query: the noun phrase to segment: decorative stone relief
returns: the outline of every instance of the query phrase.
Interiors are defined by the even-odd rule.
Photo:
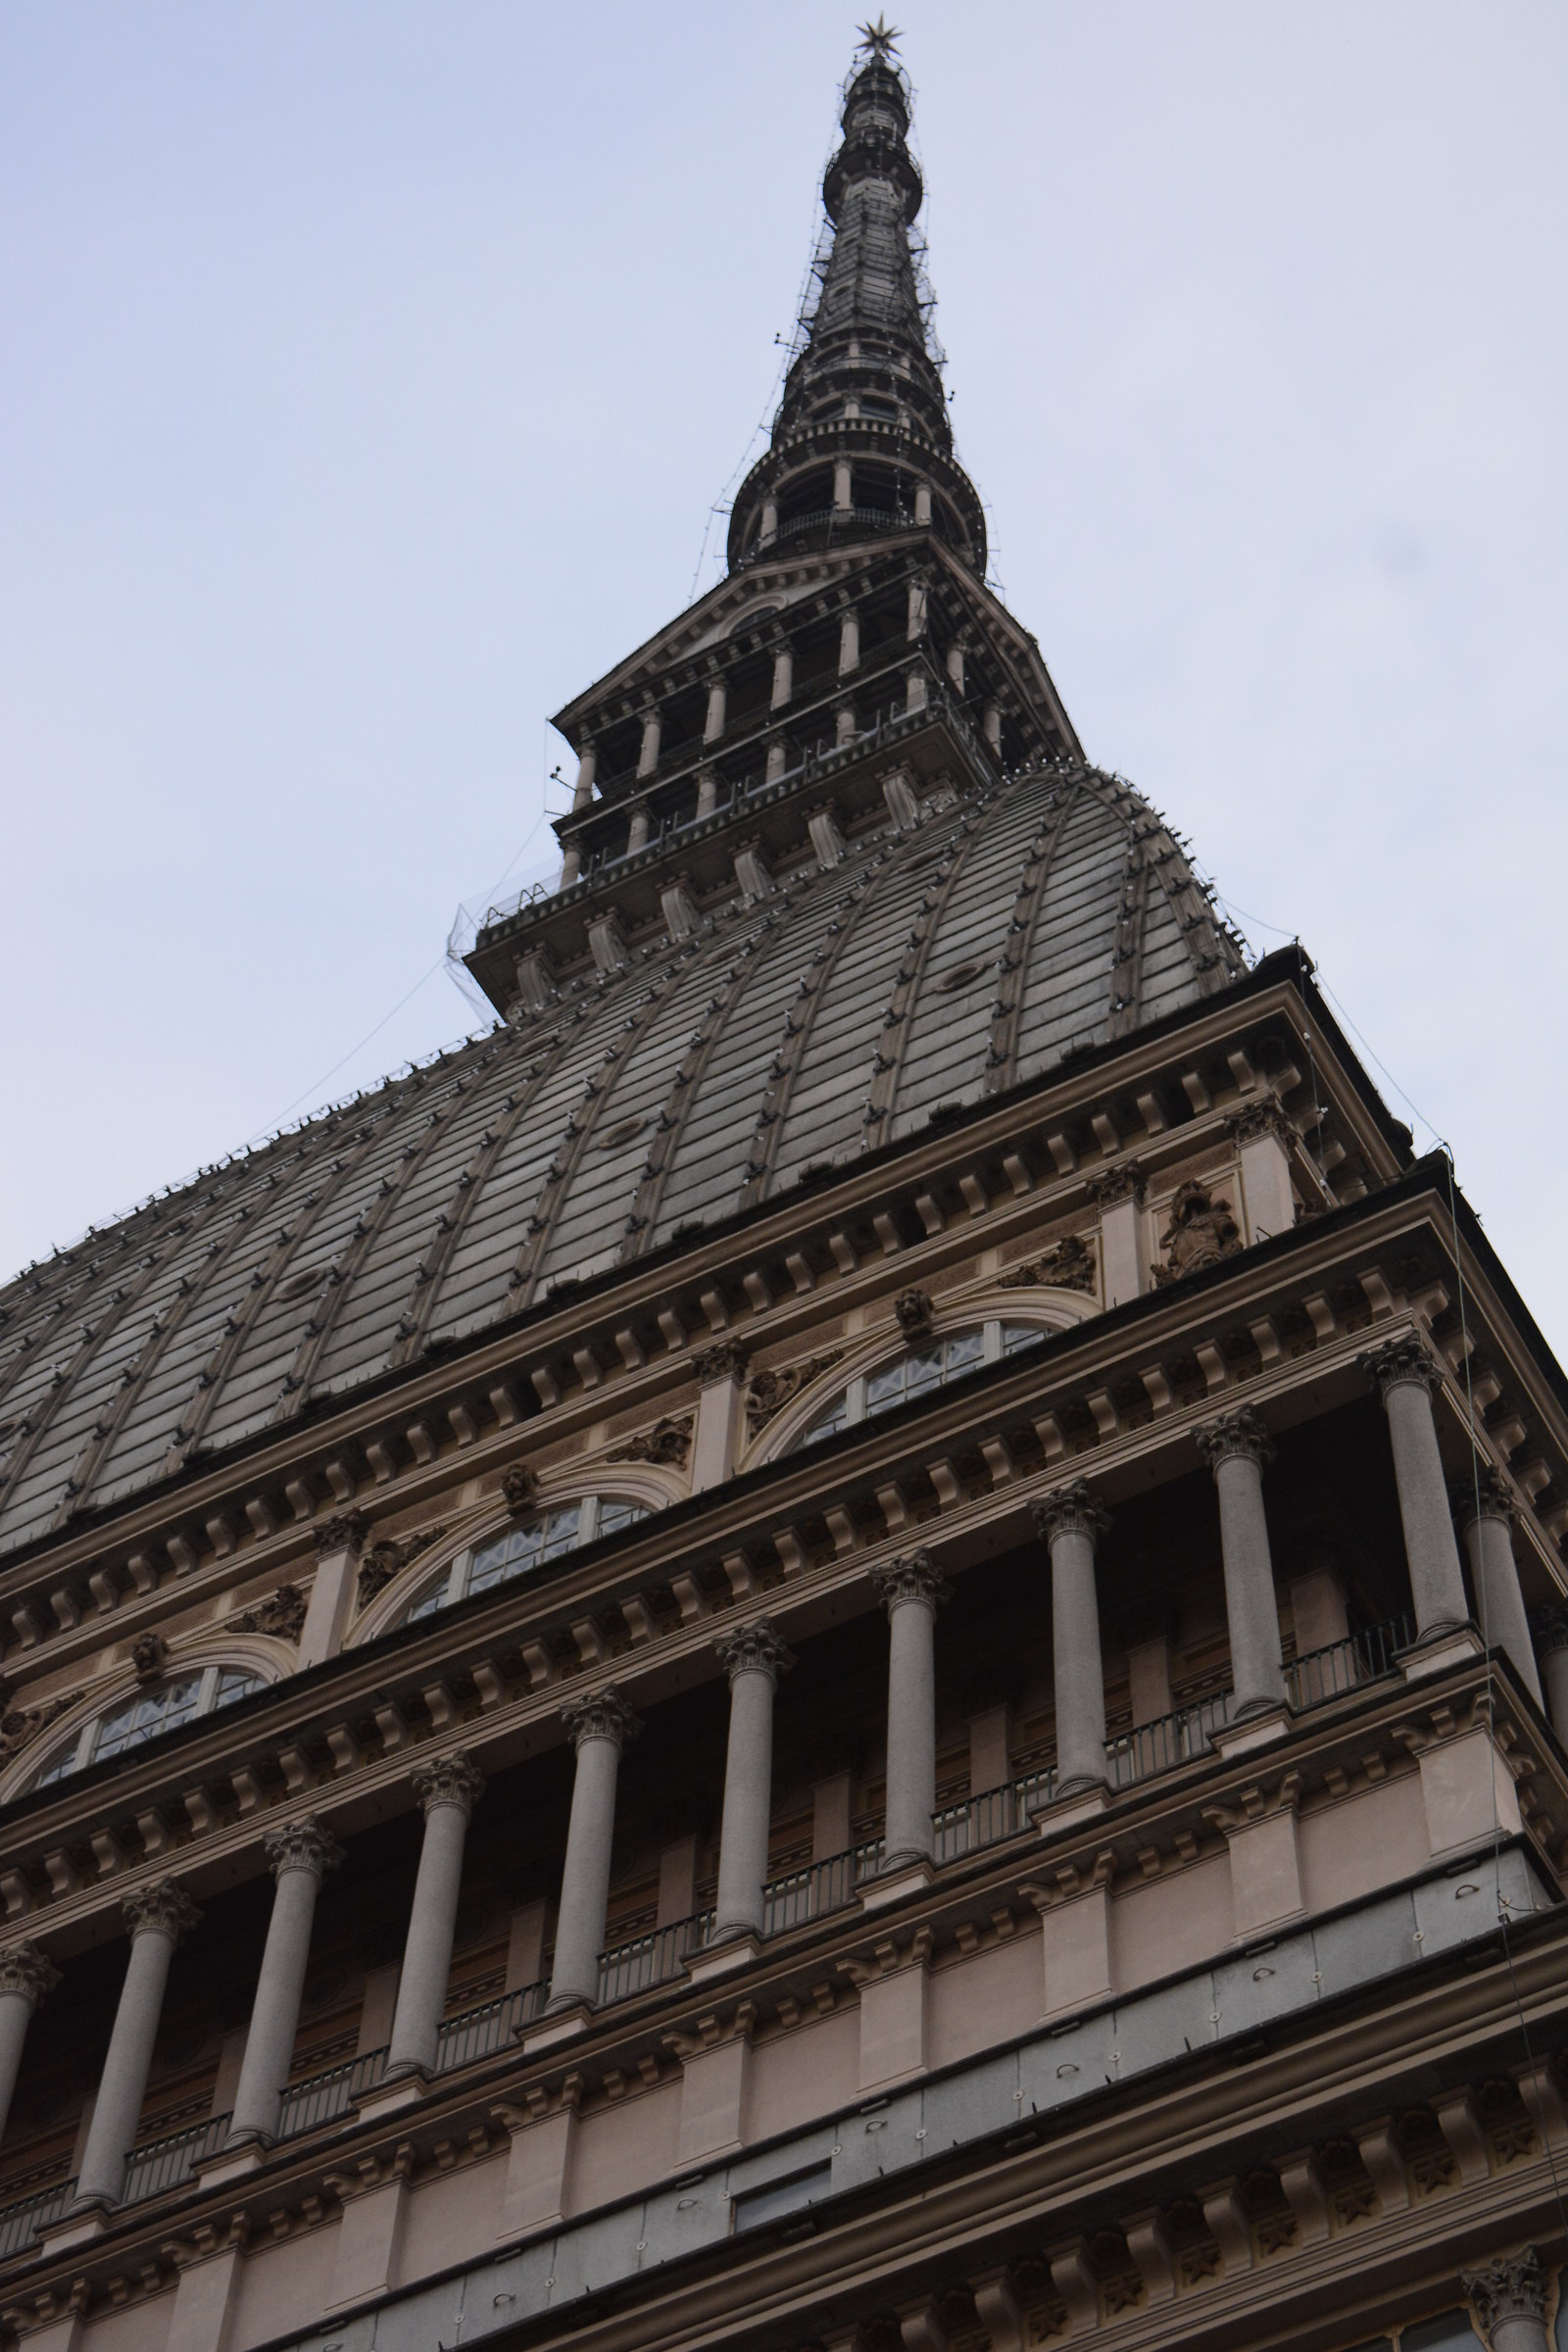
[[[1171,1284],[1242,1250],[1242,1238],[1228,1202],[1214,1199],[1204,1185],[1191,1180],[1178,1188],[1170,1202],[1170,1221],[1160,1241],[1165,1262],[1152,1269],[1156,1286]]]
[[[145,1684],[159,1681],[166,1672],[169,1660],[169,1645],[163,1637],[155,1632],[149,1632],[139,1637],[132,1646],[131,1661],[138,1682]]]
[[[19,1994],[35,2005],[62,1981],[61,1973],[47,1956],[29,1938],[21,1938],[0,1950],[0,1993]]]
[[[1528,2247],[1494,2260],[1484,2267],[1461,2274],[1461,2288],[1472,2302],[1482,2331],[1490,2343],[1495,2341],[1497,2328],[1508,2320],[1533,2321],[1544,2327],[1548,2296],[1548,2276],[1534,2247]]]
[[[357,1583],[358,1603],[363,1608],[417,1556],[441,1539],[447,1531],[443,1524],[398,1539],[382,1539],[370,1546],[361,1561]]]
[[[1222,1415],[1193,1433],[1199,1448],[1209,1469],[1215,1472],[1224,1460],[1235,1457],[1250,1460],[1265,1468],[1273,1458],[1274,1448],[1268,1430],[1257,1414],[1250,1407],[1243,1406]]]
[[[483,1792],[486,1785],[483,1776],[464,1751],[458,1751],[451,1755],[419,1765],[411,1774],[411,1784],[425,1813],[437,1805],[456,1805],[467,1814]]]
[[[590,1739],[608,1739],[619,1747],[638,1736],[642,1727],[640,1721],[615,1689],[612,1687],[574,1701],[563,1708],[562,1719],[575,1746]]]
[[[1095,1171],[1086,1178],[1086,1190],[1092,1202],[1100,1208],[1111,1207],[1129,1198],[1141,1205],[1145,1197],[1147,1182],[1143,1169],[1134,1162],[1123,1162]]]
[[[742,1673],[762,1672],[774,1683],[795,1664],[794,1655],[767,1621],[763,1619],[715,1639],[714,1647],[726,1667],[731,1684]]]
[[[917,1341],[927,1336],[932,1326],[935,1309],[930,1295],[922,1289],[910,1288],[898,1294],[894,1301],[895,1316],[906,1340]]]
[[[741,1343],[727,1338],[706,1348],[694,1350],[690,1359],[701,1387],[708,1387],[726,1381],[740,1381],[745,1379],[749,1364],[748,1352]]]
[[[281,1586],[272,1593],[238,1614],[231,1622],[231,1631],[267,1634],[297,1642],[303,1628],[308,1608],[308,1595],[303,1588],[292,1582]]]
[[[1053,1287],[1091,1293],[1096,1289],[1096,1258],[1094,1249],[1083,1237],[1071,1235],[1050,1248],[1041,1257],[1008,1268],[998,1276],[999,1288]]]
[[[1297,1131],[1276,1099],[1270,1097],[1249,1104],[1225,1118],[1225,1132],[1241,1146],[1272,1136],[1288,1150],[1297,1139]]]
[[[1359,1358],[1360,1367],[1377,1385],[1385,1396],[1393,1386],[1417,1384],[1430,1390],[1438,1379],[1437,1367],[1423,1339],[1415,1332],[1407,1332]]]
[[[528,1465],[518,1462],[510,1466],[501,1479],[501,1494],[510,1511],[514,1515],[520,1515],[532,1507],[537,1494],[537,1481],[534,1473]]]
[[[1057,1534],[1080,1534],[1094,1541],[1111,1525],[1110,1518],[1085,1481],[1076,1480],[1032,1504],[1031,1512],[1038,1535],[1049,1544]]]
[[[369,1523],[365,1514],[355,1509],[330,1515],[317,1523],[313,1531],[313,1542],[318,1554],[346,1547],[357,1554],[363,1549],[369,1533]]]
[[[264,1853],[276,1876],[289,1869],[307,1870],[319,1880],[330,1870],[337,1868],[345,1858],[343,1849],[315,1817],[308,1816],[269,1833],[263,1840]]]
[[[746,1399],[746,1419],[749,1438],[753,1439],[798,1395],[842,1359],[845,1351],[842,1348],[832,1348],[793,1365],[761,1371],[751,1383]]]
[[[933,1610],[949,1597],[950,1586],[936,1566],[929,1551],[923,1547],[871,1572],[873,1587],[890,1614],[899,1606],[917,1601]]]
[[[175,1940],[198,1925],[204,1915],[175,1881],[165,1879],[122,1895],[121,1907],[133,1937],[140,1933],[161,1933]]]
[[[612,1462],[647,1462],[683,1468],[687,1460],[693,1434],[693,1415],[689,1414],[662,1416],[652,1429],[638,1432],[607,1452],[606,1459]]]
[[[4,1764],[40,1734],[74,1702],[74,1694],[60,1694],[31,1707],[8,1710],[0,1721],[0,1764]]]

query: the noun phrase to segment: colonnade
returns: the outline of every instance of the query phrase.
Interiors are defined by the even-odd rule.
[[[1260,1417],[1247,1406],[1220,1415],[1196,1434],[1215,1484],[1232,1665],[1232,1721],[1285,1705],[1286,1693],[1263,1485],[1273,1448]],[[269,2143],[276,2134],[298,2026],[318,1891],[342,1854],[323,1825],[307,1816],[263,1840],[276,1884],[227,2144]],[[486,1784],[462,1751],[416,1767],[411,1782],[423,1813],[423,1833],[387,2058],[387,2078],[427,2076],[436,2066],[469,1819]],[[607,1920],[620,1754],[641,1727],[623,1695],[609,1687],[563,1710],[576,1760],[546,2015],[594,2006]],[[884,1871],[927,1864],[933,1856],[936,1763],[935,1620],[948,1587],[928,1552],[920,1548],[873,1573],[889,1625]],[[1095,1791],[1106,1779],[1105,1715],[1095,1554],[1109,1519],[1087,1484],[1073,1479],[1034,1505],[1035,1527],[1049,1554],[1059,1800]],[[77,2206],[111,2207],[120,2199],[145,2093],[171,1958],[201,1915],[177,1883],[164,1879],[122,1898],[131,1948],[79,2173]],[[718,1639],[731,1690],[713,1943],[761,1935],[765,1922],[774,1692],[794,1660],[765,1618]],[[1438,1640],[1468,1622],[1469,1611],[1430,1401],[1435,1369],[1418,1340],[1398,1340],[1365,1360],[1386,1405],[1419,1643]],[[1534,1695],[1542,1692],[1509,1537],[1506,1490],[1485,1475],[1454,1495],[1487,1640],[1509,1653]],[[36,1945],[23,1938],[0,1950],[0,2131],[4,2126],[30,2017],[59,1975]],[[1568,1613],[1559,1611],[1544,1652],[1559,1737],[1568,1735]]]

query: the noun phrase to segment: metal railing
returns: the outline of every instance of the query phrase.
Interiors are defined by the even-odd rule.
[[[0,2209],[0,2262],[27,2249],[38,2230],[60,2219],[67,2210],[75,2193],[77,2183],[74,2177]]]
[[[597,2006],[606,2007],[678,1977],[685,1957],[705,1943],[715,1914],[710,1909],[662,1926],[601,1954]]]
[[[232,2116],[225,2114],[133,2149],[127,2154],[125,2178],[119,2202],[127,2205],[147,2200],[186,2181],[198,2166],[215,2156],[227,2137]]]
[[[434,2074],[440,2075],[455,2071],[509,2045],[519,2031],[541,2014],[549,1991],[548,1984],[540,1981],[444,2020],[439,2030]]]
[[[1413,1643],[1416,1629],[1410,1615],[1401,1614],[1298,1658],[1287,1671],[1286,1682],[1292,1707],[1303,1712],[1366,1682],[1393,1671],[1399,1653]]]
[[[860,1886],[878,1874],[886,1842],[875,1838],[769,1882],[764,1888],[763,1936],[768,1937],[853,1905]]]
[[[279,2141],[290,2139],[347,2114],[383,2073],[387,2055],[385,2046],[357,2056],[319,2074],[285,2086],[276,2136]]]
[[[933,1814],[933,1852],[939,1864],[993,1846],[1031,1828],[1033,1814],[1054,1797],[1055,1766],[1052,1765],[976,1794]]]
[[[1234,1694],[1226,1690],[1121,1734],[1106,1743],[1106,1776],[1109,1787],[1118,1790],[1174,1768],[1177,1764],[1211,1751],[1213,1734],[1228,1721]]]

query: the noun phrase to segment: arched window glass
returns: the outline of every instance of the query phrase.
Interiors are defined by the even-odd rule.
[[[982,1325],[923,1341],[894,1360],[849,1383],[797,1442],[803,1446],[820,1442],[851,1425],[888,1411],[913,1397],[956,1380],[983,1363],[1000,1360],[1043,1342],[1050,1334],[1038,1326],[988,1321]]]
[[[590,1496],[542,1511],[457,1556],[445,1572],[409,1606],[397,1623],[411,1623],[432,1615],[467,1595],[529,1574],[540,1565],[648,1516],[647,1506],[621,1498]]]
[[[57,1753],[31,1784],[35,1788],[52,1785],[97,1761],[128,1751],[195,1718],[227,1705],[265,1685],[265,1678],[244,1668],[215,1666],[135,1693],[87,1723],[69,1746]]]

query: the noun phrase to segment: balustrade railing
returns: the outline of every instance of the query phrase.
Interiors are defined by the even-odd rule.
[[[1053,1800],[1055,1787],[1055,1767],[1050,1766],[985,1790],[933,1814],[934,1855],[940,1864],[1002,1842],[1031,1826],[1033,1813]]]
[[[1412,1617],[1402,1613],[1298,1658],[1287,1671],[1287,1688],[1293,1709],[1303,1712],[1394,1669],[1400,1651],[1412,1645],[1416,1633]]]
[[[0,2262],[25,2250],[31,2243],[36,2232],[63,2217],[75,2193],[77,2180],[74,2177],[0,2208]]]
[[[542,2012],[549,1991],[548,1983],[541,1981],[502,1995],[444,2021],[439,2031],[434,2071],[438,2076],[458,2069],[510,2045],[515,2034]]]
[[[678,1977],[685,1957],[704,1942],[714,1919],[711,1909],[666,1925],[601,1953],[598,2006],[607,2006]]]
[[[285,2087],[276,2137],[281,2141],[295,2137],[346,2114],[382,2076],[388,2051],[384,2047],[361,2054],[330,2069]]]
[[[1177,1764],[1211,1751],[1213,1733],[1228,1721],[1234,1693],[1220,1691],[1117,1736],[1106,1744],[1107,1785],[1118,1790],[1174,1768]]]
[[[876,1838],[771,1881],[764,1888],[763,1936],[770,1936],[849,1906],[855,1901],[859,1886],[877,1875],[886,1841]]]
[[[130,2150],[120,2203],[124,2206],[143,2201],[187,2181],[197,2167],[216,2155],[227,2137],[232,2116],[225,2114]]]

